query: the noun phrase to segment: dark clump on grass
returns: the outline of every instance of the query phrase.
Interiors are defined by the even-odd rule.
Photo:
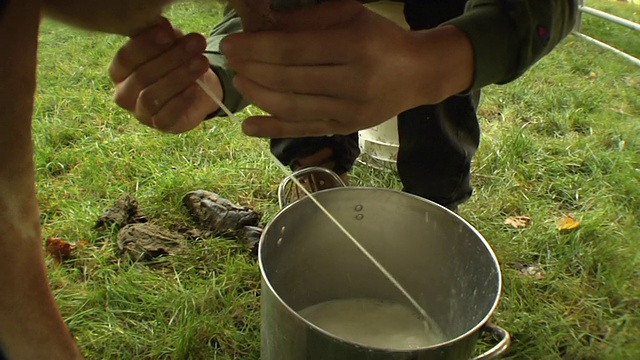
[[[129,194],[125,194],[120,198],[98,218],[94,226],[96,229],[112,227],[113,226],[120,229],[127,225],[137,223],[143,223],[147,221],[146,217],[141,212],[137,199]]]
[[[61,263],[48,259],[50,281],[63,315],[87,359],[259,359],[260,275],[255,259],[246,246],[225,237],[187,231],[196,227],[182,204],[183,195],[197,188],[220,194],[239,206],[255,209],[265,224],[278,212],[277,187],[284,175],[271,163],[267,141],[244,138],[237,124],[225,118],[210,120],[187,134],[167,135],[146,128],[114,104],[106,67],[125,38],[82,33],[45,20],[40,35],[39,84],[35,110],[34,141],[41,219],[45,238],[61,238],[73,244],[88,242]],[[473,167],[474,196],[458,210],[492,245],[501,263],[504,280],[502,299],[492,321],[509,330],[514,339],[505,359],[534,359],[611,360],[640,358],[640,161],[640,70],[618,57],[570,35],[557,49],[514,83],[485,88],[479,111],[483,136]],[[93,229],[96,219],[125,193],[135,197],[152,223],[188,237],[182,252],[145,261],[126,261],[118,256],[116,227]],[[221,17],[219,5],[180,3],[167,16],[182,30],[206,33]],[[397,189],[402,187],[395,171],[377,170],[357,164],[351,178],[352,184]],[[594,21],[584,30],[604,34],[631,54],[640,54],[636,38]],[[637,22],[637,7],[604,0],[589,0],[588,6],[606,8]],[[575,228],[559,230],[559,221],[569,217],[580,223]],[[476,353],[493,346],[495,339],[486,338]],[[528,219],[525,226],[515,228],[509,219]],[[241,116],[260,111],[250,106]]]

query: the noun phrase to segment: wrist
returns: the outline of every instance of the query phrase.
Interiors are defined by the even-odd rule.
[[[453,25],[447,25],[433,29],[411,32],[413,52],[413,66],[416,70],[411,72],[415,83],[412,107],[428,104],[436,104],[451,96],[468,91],[473,82],[474,72],[474,53],[472,45],[465,33]]]

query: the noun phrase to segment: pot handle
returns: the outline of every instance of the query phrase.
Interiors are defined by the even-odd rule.
[[[323,167],[307,167],[296,171],[284,178],[280,184],[278,190],[278,200],[281,209],[296,200],[291,199],[292,191],[295,191],[298,186],[293,179],[294,177],[300,181],[302,177],[307,177],[304,185],[308,185],[306,189],[311,193],[321,190],[338,187],[345,187],[346,185],[338,175],[333,171]]]
[[[496,358],[502,355],[506,351],[509,346],[511,342],[511,337],[508,331],[498,326],[493,324],[487,323],[482,327],[481,332],[489,332],[501,339],[494,347],[489,350],[478,356],[473,358],[472,360],[487,360]]]

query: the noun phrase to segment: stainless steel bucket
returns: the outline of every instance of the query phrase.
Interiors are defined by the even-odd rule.
[[[454,213],[432,202],[403,192],[374,188],[342,187],[318,191],[314,196],[399,282],[441,328],[448,340],[433,346],[412,350],[401,351],[361,346],[336,337],[302,318],[297,312],[304,308],[326,301],[339,299],[368,298],[393,301],[411,306],[404,296],[389,281],[308,197],[286,206],[266,227],[259,245],[259,264],[262,276],[261,311],[261,360],[344,360],[377,359],[383,360],[470,359],[481,332],[490,331],[502,338],[496,346],[475,359],[491,359],[504,352],[509,344],[509,333],[488,322],[498,302],[501,290],[501,273],[496,257],[486,241],[471,225]]]

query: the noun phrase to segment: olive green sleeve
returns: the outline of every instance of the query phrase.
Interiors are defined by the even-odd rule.
[[[211,32],[207,40],[207,47],[205,51],[205,55],[209,61],[211,69],[215,72],[219,79],[223,90],[224,96],[222,100],[225,106],[229,108],[233,113],[241,110],[249,104],[242,98],[242,97],[232,84],[232,80],[235,74],[235,72],[226,68],[224,65],[225,61],[224,56],[219,49],[221,40],[227,35],[240,32],[242,31],[242,27],[241,20],[234,11],[227,8],[222,20]],[[219,110],[207,117],[225,116],[224,112]]]
[[[504,84],[517,78],[541,58],[548,53],[564,38],[570,33],[574,26],[578,10],[577,0],[468,0],[464,14],[445,23],[457,26],[467,34],[474,48],[475,75],[471,89],[477,89],[490,84]]]

